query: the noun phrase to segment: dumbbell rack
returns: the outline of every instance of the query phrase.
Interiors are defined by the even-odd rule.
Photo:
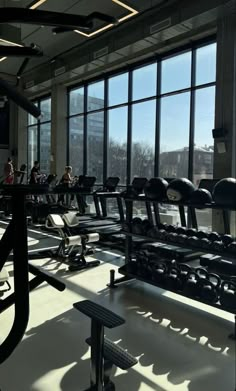
[[[114,287],[118,284],[123,283],[130,280],[135,279],[145,282],[158,287],[162,287],[154,281],[144,278],[131,272],[129,267],[131,261],[133,264],[132,257],[132,238],[134,237],[146,240],[147,241],[164,243],[168,245],[175,245],[179,247],[186,248],[197,251],[219,255],[223,255],[228,258],[235,258],[235,255],[229,252],[222,252],[211,249],[204,249],[200,247],[194,247],[187,244],[174,243],[170,241],[157,238],[153,238],[148,236],[135,234],[130,232],[122,231],[122,233],[126,236],[125,245],[125,265],[119,268],[118,272],[124,276],[118,279],[114,279],[114,273],[111,273],[110,283],[109,286]],[[154,209],[156,223],[159,223],[158,202],[146,198],[146,197],[142,195],[135,198],[125,198],[126,210],[126,224],[130,227],[133,215],[133,203],[137,201],[142,201],[150,205],[150,209],[152,204]],[[194,222],[195,208],[202,209],[202,205],[172,202],[168,201],[162,201],[163,204],[175,205],[179,208],[180,216],[182,216],[181,221],[182,226],[186,226],[186,222],[184,222],[183,216],[185,207],[189,208],[190,218],[192,224]],[[229,223],[229,212],[234,210],[236,210],[223,205],[207,204],[203,207],[205,208],[222,210],[224,218],[226,232],[229,233],[228,229]],[[220,304],[209,303],[198,298],[192,298],[192,299],[225,311],[236,314],[236,309],[233,310],[225,308]],[[178,294],[186,297],[186,295],[180,292],[172,291]],[[234,327],[236,328],[236,322]],[[236,336],[236,329],[235,333]]]

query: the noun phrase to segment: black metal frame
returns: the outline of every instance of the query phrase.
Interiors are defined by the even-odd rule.
[[[132,170],[132,104],[145,102],[151,100],[156,99],[156,115],[155,138],[154,175],[158,177],[159,173],[160,139],[160,120],[161,98],[175,95],[186,92],[190,92],[191,97],[190,102],[190,116],[189,139],[189,154],[188,175],[189,179],[193,179],[194,144],[194,119],[195,97],[195,91],[199,89],[215,86],[216,82],[207,83],[202,85],[195,86],[196,54],[196,50],[201,47],[216,42],[215,35],[205,39],[186,45],[168,52],[162,55],[156,55],[146,60],[121,68],[120,70],[107,73],[104,77],[95,78],[81,82],[67,88],[68,97],[70,92],[77,88],[84,87],[84,112],[76,114],[70,116],[68,111],[67,122],[70,118],[84,115],[84,174],[87,174],[87,115],[100,112],[104,112],[104,141],[103,180],[105,180],[107,174],[108,152],[108,110],[126,106],[128,108],[127,121],[128,125],[127,132],[127,181],[126,185],[130,184],[132,180],[131,176]],[[191,85],[187,88],[163,94],[161,94],[161,75],[162,61],[166,59],[185,52],[191,50],[192,55],[191,76]],[[157,63],[157,84],[156,95],[147,98],[135,100],[132,99],[133,81],[133,72],[143,66],[152,64]],[[108,81],[110,77],[119,75],[126,72],[128,73],[128,101],[117,105],[109,106],[108,101]],[[87,111],[87,91],[88,85],[103,80],[104,82],[104,108],[91,111]],[[70,151],[67,147],[67,158],[68,164],[70,159]]]
[[[32,128],[37,128],[37,158],[34,160],[38,160],[40,163],[40,139],[41,141],[40,135],[40,131],[41,125],[48,124],[46,123],[51,123],[51,120],[44,121],[39,119],[34,123],[36,124],[29,125],[28,123],[27,128],[27,170],[28,176],[32,167],[29,167],[29,161],[28,159],[29,155],[28,151],[29,143],[29,129]],[[51,99],[51,95],[49,94],[41,96],[39,98],[35,99],[32,101],[34,104],[38,104],[39,110],[41,106],[41,102],[47,99]],[[69,121],[68,123],[68,129],[69,127]]]

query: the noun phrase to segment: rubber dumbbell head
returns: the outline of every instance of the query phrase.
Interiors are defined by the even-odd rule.
[[[197,236],[197,230],[192,228],[186,230],[186,235],[190,237],[193,236]]]
[[[225,246],[227,246],[231,244],[234,240],[232,236],[227,234],[226,234],[222,236],[221,239]]]
[[[224,246],[223,242],[218,240],[218,241],[211,242],[210,246],[213,250],[218,251],[220,252],[224,250]]]
[[[209,235],[209,240],[213,242],[215,241],[219,241],[220,239],[220,235],[216,232],[211,232]]]

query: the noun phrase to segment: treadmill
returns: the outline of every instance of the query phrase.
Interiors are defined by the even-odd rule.
[[[78,219],[82,222],[80,222],[79,226],[74,229],[74,233],[88,232],[96,230],[96,232],[100,233],[100,230],[108,229],[109,227],[109,232],[116,232],[122,230],[120,225],[124,220],[124,214],[122,201],[121,197],[120,192],[116,191],[117,186],[119,182],[119,177],[109,177],[105,182],[103,187],[92,193],[96,212],[96,214],[94,217],[90,216],[82,216]],[[115,199],[117,203],[119,215],[119,219],[115,219],[107,216],[106,199]]]

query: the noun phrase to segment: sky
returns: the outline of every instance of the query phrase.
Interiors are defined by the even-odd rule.
[[[190,91],[161,98],[160,127],[161,151],[170,151],[188,146],[189,138],[190,106]],[[195,94],[195,144],[199,146],[213,145],[212,132],[214,125],[215,86],[197,90]],[[171,93],[171,92],[190,87],[191,83],[191,51],[163,60],[161,66],[161,94]],[[153,145],[155,141],[156,99],[140,103],[133,104],[132,111],[132,127],[133,141]],[[154,63],[134,70],[133,75],[133,87],[132,100],[143,99],[155,95],[157,90],[157,68],[160,64]],[[206,83],[214,82],[216,75],[216,44],[211,44],[196,50],[196,68],[195,85],[200,85]],[[109,127],[110,137],[121,142],[125,141],[127,136],[127,108],[118,108],[109,110]],[[125,73],[109,79],[109,90],[108,97],[109,105],[113,105],[125,103],[128,97],[128,74]],[[99,81],[88,86],[88,95],[104,100],[104,81]]]

